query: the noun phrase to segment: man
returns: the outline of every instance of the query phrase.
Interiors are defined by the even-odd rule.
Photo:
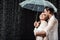
[[[47,36],[47,39],[50,40],[58,40],[58,21],[55,17],[54,15],[54,11],[53,8],[45,7],[44,11],[42,12],[45,14],[49,17],[48,22],[47,28],[46,26],[41,32],[36,32],[36,35],[34,36],[43,36],[41,37]]]

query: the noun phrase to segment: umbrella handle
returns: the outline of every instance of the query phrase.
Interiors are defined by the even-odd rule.
[[[38,12],[37,12],[35,21],[38,21]]]

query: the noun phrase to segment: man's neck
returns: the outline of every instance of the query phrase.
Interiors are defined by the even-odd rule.
[[[49,18],[49,19],[54,15],[52,15],[50,13]]]

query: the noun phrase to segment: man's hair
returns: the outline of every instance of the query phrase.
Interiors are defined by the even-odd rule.
[[[57,19],[57,13],[55,13],[53,8],[45,6],[47,7],[43,8],[46,9],[48,11],[49,9],[50,13],[50,14],[54,14]]]
[[[50,7],[47,7],[47,6],[43,9],[47,9],[45,10],[50,11],[50,14],[54,14],[54,9]]]

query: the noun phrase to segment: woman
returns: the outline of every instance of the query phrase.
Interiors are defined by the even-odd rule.
[[[43,30],[47,25],[46,19],[47,20],[48,19],[46,15],[46,14],[41,13],[41,15],[39,15],[39,19],[41,19],[37,22],[36,20],[34,23],[35,28],[34,29],[34,34],[36,37],[36,40],[47,40],[47,39],[46,35],[41,36],[40,34],[40,36],[36,36],[36,31],[37,32],[39,32]]]

